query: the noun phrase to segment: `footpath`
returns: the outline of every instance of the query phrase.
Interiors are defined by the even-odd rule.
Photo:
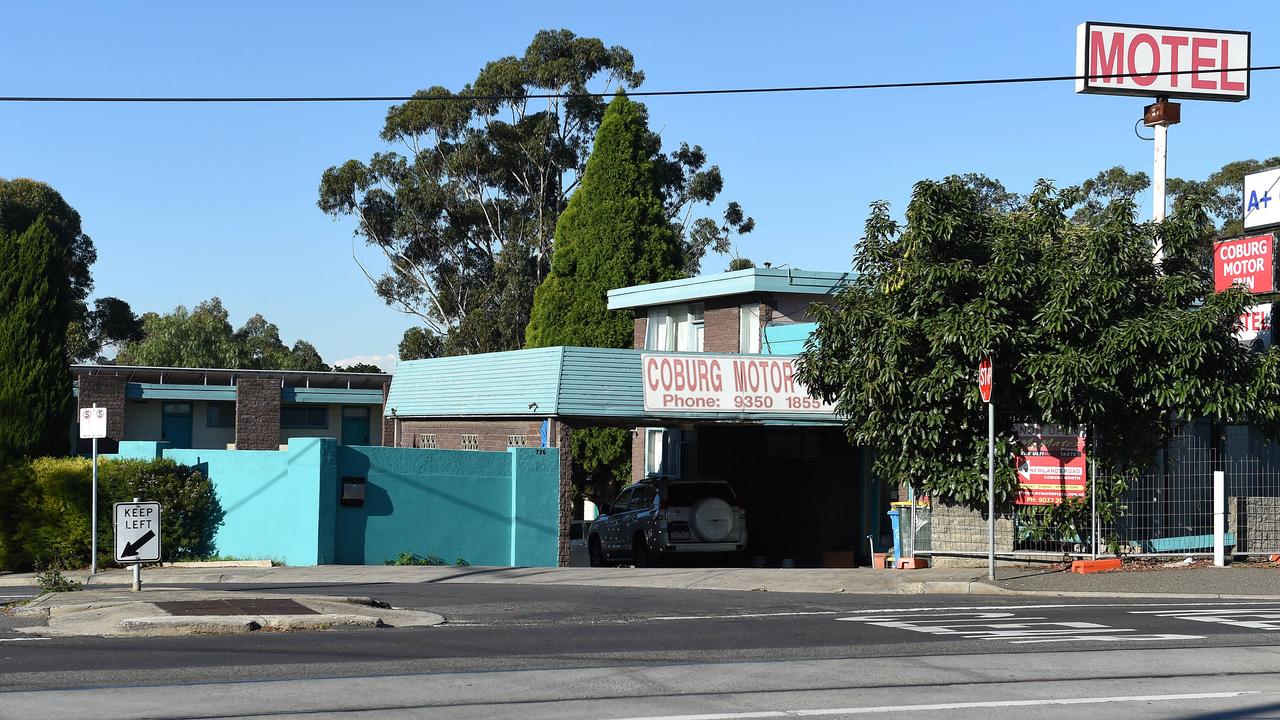
[[[484,583],[556,586],[629,587],[801,593],[990,595],[1041,597],[1145,598],[1280,601],[1280,568],[1273,564],[1238,564],[1219,569],[1202,563],[1194,565],[1146,565],[1110,572],[1077,576],[1059,568],[998,567],[996,581],[987,581],[985,568],[934,568],[915,570],[827,569],[619,568],[547,568],[380,566],[249,567],[171,566],[143,570],[143,593],[131,592],[131,570],[113,568],[90,578],[86,572],[63,573],[68,579],[84,584],[81,591],[47,594],[11,609],[23,632],[38,635],[153,635],[233,633],[254,631],[423,626],[445,621],[435,613],[393,608],[368,597],[316,596],[289,592],[292,586],[332,585],[339,594],[343,585],[362,586],[359,592],[377,594],[366,586],[395,583]],[[23,588],[34,594],[35,576],[26,574],[0,574],[0,597],[16,598],[4,589]],[[182,585],[251,585],[234,591],[175,587]]]

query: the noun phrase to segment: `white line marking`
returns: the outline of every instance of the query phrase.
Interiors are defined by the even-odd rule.
[[[846,611],[795,611],[791,612],[753,613],[710,615],[666,616],[653,617],[649,619],[663,621],[680,620],[727,619],[796,616],[835,615]]]
[[[1261,694],[1261,691],[1238,691],[1234,692],[1078,698],[943,703],[912,705],[837,708],[806,710],[790,710],[635,717],[620,720],[734,720],[756,718],[807,717],[837,715],[855,715],[881,713],[988,708],[1027,707],[1057,705],[1074,705],[1137,702],[1171,701],[1203,699],[1222,699]]]
[[[23,637],[19,638],[0,638],[0,642],[7,642],[30,641],[46,640],[51,639],[46,637]]]

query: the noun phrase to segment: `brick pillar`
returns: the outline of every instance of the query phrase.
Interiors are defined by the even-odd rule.
[[[391,447],[395,446],[395,437],[394,433],[395,429],[394,422],[388,415],[386,404],[389,394],[390,382],[383,383],[383,402],[381,410],[382,414],[381,422],[382,426],[382,432],[381,445],[385,447]]]
[[[125,417],[126,393],[126,379],[123,375],[84,374],[79,377],[79,387],[77,409],[91,407],[95,404],[107,409],[107,438],[99,441],[98,449],[100,453],[118,453],[118,443],[126,438]],[[89,452],[91,440],[78,441],[79,450]]]
[[[235,442],[237,450],[278,450],[280,443],[280,416],[281,382],[279,378],[255,376],[236,378],[236,415]]]
[[[562,567],[568,567],[571,562],[569,539],[570,524],[572,519],[573,505],[572,460],[571,427],[558,420],[554,420],[555,430],[555,443],[560,453],[560,531],[558,563]]]
[[[634,317],[633,349],[645,349],[645,345],[647,332],[647,315],[642,315],[638,310]]]
[[[637,428],[632,431],[632,470],[631,477],[633,481],[638,481],[644,478],[645,472],[645,428]]]

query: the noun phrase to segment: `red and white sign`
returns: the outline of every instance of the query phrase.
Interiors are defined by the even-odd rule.
[[[1241,315],[1235,337],[1244,345],[1253,346],[1255,342],[1261,341],[1261,349],[1265,350],[1272,346],[1272,303],[1262,303],[1248,308],[1245,313]]]
[[[1221,292],[1236,284],[1244,285],[1253,294],[1270,293],[1274,291],[1274,236],[1270,234],[1259,235],[1225,240],[1215,243],[1213,261],[1216,292]]]
[[[990,403],[993,384],[992,364],[989,357],[981,359],[978,369],[978,383],[982,401]]]
[[[1064,499],[1086,497],[1086,467],[1085,436],[1081,434],[1038,434],[1021,436],[1023,450],[1015,458],[1018,486],[1016,505],[1045,505],[1060,504]]]
[[[835,414],[834,406],[810,395],[806,386],[794,379],[794,358],[751,355],[713,354],[678,355],[642,354],[645,411],[678,413]]]
[[[1076,74],[1076,93],[1089,93],[1232,101],[1244,100],[1249,98],[1250,32],[1097,23],[1085,22],[1077,27]]]

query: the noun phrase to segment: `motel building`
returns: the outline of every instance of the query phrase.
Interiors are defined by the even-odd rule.
[[[77,408],[107,407],[107,438],[100,442],[100,452],[115,453],[121,441],[163,442],[171,449],[280,450],[293,438],[333,437],[342,445],[382,445],[384,398],[392,376],[381,373],[301,372],[270,370],[214,369],[96,365],[73,365],[71,369]],[[90,449],[73,426],[70,432],[75,453],[86,454]]]
[[[570,433],[573,428],[622,427],[632,432],[633,480],[656,475],[692,480],[729,481],[746,512],[749,542],[744,554],[748,561],[769,566],[821,567],[869,563],[868,534],[880,548],[890,535],[886,515],[891,491],[870,474],[868,454],[850,444],[832,407],[812,397],[792,377],[794,359],[814,327],[807,310],[812,303],[830,303],[848,280],[848,274],[784,269],[758,268],[610,290],[608,308],[634,314],[634,349],[556,347],[402,362],[396,370],[386,403],[387,443],[406,448],[495,451],[512,447],[559,448],[562,563],[567,561],[568,524],[582,516],[572,490]]]

